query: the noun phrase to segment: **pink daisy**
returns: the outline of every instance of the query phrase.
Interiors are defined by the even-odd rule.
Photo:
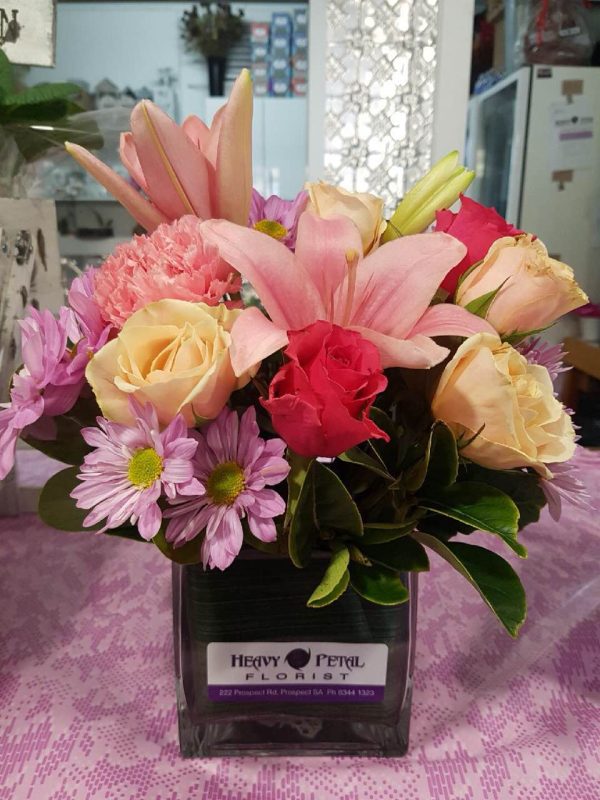
[[[87,444],[95,449],[85,457],[78,477],[81,482],[71,493],[79,508],[92,509],[83,522],[85,526],[93,526],[105,519],[102,531],[119,527],[128,521],[137,526],[141,537],[149,541],[158,533],[162,520],[162,514],[158,501],[163,492],[170,500],[182,495],[196,495],[204,490],[194,477],[193,457],[198,445],[197,439],[189,437],[186,422],[180,414],[161,433],[156,412],[150,404],[143,407],[131,398],[130,405],[136,420],[135,426],[127,426],[111,422],[101,417],[97,418],[98,427],[83,428],[82,435]]]
[[[168,298],[217,305],[225,295],[240,292],[241,278],[219,255],[216,247],[205,244],[199,231],[200,220],[192,216],[185,216],[171,223],[161,224],[151,235],[135,236],[131,242],[120,245],[95,273],[94,280],[95,299],[105,320],[120,328],[134,312],[152,302]]]
[[[73,335],[69,333],[69,338],[74,342],[83,339],[86,347],[89,352],[95,353],[106,343],[113,327],[105,322],[94,296],[94,283],[98,269],[90,268],[73,280],[67,296],[72,317],[73,329]]]
[[[280,241],[293,251],[295,247],[298,221],[300,216],[305,210],[308,200],[308,192],[302,190],[293,201],[286,201],[274,195],[266,199],[255,189],[253,189],[249,221],[249,226],[266,234]]]
[[[275,541],[277,534],[274,518],[285,512],[285,502],[277,492],[265,487],[279,483],[287,477],[290,467],[283,456],[286,445],[280,438],[265,440],[260,437],[255,410],[251,407],[239,418],[237,412],[225,408],[217,419],[202,429],[199,435],[200,442],[195,457],[195,475],[202,485],[202,490],[194,499],[178,498],[173,502],[174,507],[164,513],[170,520],[166,533],[166,539],[177,547],[194,538],[205,529],[205,534],[202,546],[203,565],[223,570],[229,566],[240,551],[243,541],[242,519],[247,517],[248,527],[254,536],[265,542]]]
[[[597,467],[600,462],[599,454],[587,451],[582,446],[577,446],[574,457],[566,463],[549,464],[548,467],[552,474],[552,479],[541,479],[541,487],[545,494],[550,515],[556,522],[560,519],[563,501],[590,512],[596,512],[600,510],[600,506],[594,501],[583,479],[585,468]]]
[[[565,354],[562,344],[552,345],[543,341],[539,336],[525,340],[515,348],[526,358],[529,363],[544,366],[548,371],[553,382],[555,381],[559,374],[570,370],[570,367],[564,365],[563,361]]]
[[[84,373],[88,358],[79,358],[77,349],[73,350],[69,345],[72,320],[68,309],[62,307],[58,320],[48,310],[42,311],[29,307],[26,317],[18,323],[21,329],[21,349],[23,366],[13,378],[9,404],[0,407],[0,481],[6,476],[14,464],[16,441],[24,431],[32,433],[31,426],[36,425],[42,418],[62,415],[71,409],[77,400],[85,383]]]

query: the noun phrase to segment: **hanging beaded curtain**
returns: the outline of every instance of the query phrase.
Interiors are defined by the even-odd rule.
[[[409,185],[430,167],[435,79],[438,0],[327,0],[328,51],[326,64],[325,179],[356,191],[370,191],[384,197],[390,211]]]

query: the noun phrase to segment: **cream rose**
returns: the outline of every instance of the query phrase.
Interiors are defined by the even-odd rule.
[[[473,437],[473,441],[461,450],[462,454],[477,463],[489,468],[502,469],[533,467],[545,476],[549,472],[544,465],[568,461],[575,452],[575,433],[571,419],[554,395],[552,382],[546,367],[529,364],[524,356],[492,334],[480,333],[469,338],[462,344],[444,370],[432,402],[432,410],[436,419],[443,420],[453,431],[457,437],[467,441]]]
[[[504,237],[494,242],[481,264],[469,273],[457,290],[456,303],[464,307],[474,300],[501,287],[488,308],[486,319],[502,334],[539,330],[549,326],[564,314],[588,302],[588,298],[575,281],[573,270],[565,264],[549,257],[545,245],[539,240],[533,241],[530,235],[516,237]]]
[[[234,390],[243,387],[250,379],[249,372],[236,379],[230,362],[231,328],[242,310],[229,310],[222,304],[215,307],[180,300],[164,299],[149,305],[133,314],[125,323],[117,338],[107,343],[90,361],[85,374],[106,419],[128,424],[133,421],[128,402],[130,395],[142,403],[150,402],[156,409],[160,423],[167,425],[180,411],[190,426],[199,418],[212,419],[217,416]]]
[[[364,255],[378,246],[379,240],[387,225],[383,217],[383,211],[384,203],[382,199],[367,193],[353,193],[323,182],[306,184],[310,199],[307,209],[326,219],[335,216],[344,216],[352,220],[359,230],[362,241]]]

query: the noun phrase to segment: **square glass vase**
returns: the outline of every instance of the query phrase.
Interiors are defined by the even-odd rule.
[[[328,561],[315,557],[306,569],[298,569],[287,559],[244,550],[226,571],[204,571],[201,565],[173,565],[173,598],[175,663],[180,747],[183,757],[258,755],[306,756],[353,755],[398,757],[408,749],[417,610],[417,574],[402,575],[411,598],[397,607],[375,605],[357,595],[351,588],[333,604],[320,608],[309,608],[305,603],[322,578]]]

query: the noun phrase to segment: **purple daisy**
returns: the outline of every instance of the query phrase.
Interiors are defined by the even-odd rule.
[[[240,419],[237,412],[225,408],[216,419],[199,432],[200,442],[194,460],[196,477],[202,485],[202,491],[194,499],[178,498],[173,501],[173,508],[164,513],[170,520],[166,533],[167,540],[179,547],[205,530],[202,546],[202,558],[204,566],[223,570],[229,566],[240,551],[243,541],[242,518],[247,518],[249,529],[254,536],[265,542],[275,541],[277,534],[274,518],[285,512],[285,502],[277,492],[265,487],[279,483],[287,477],[290,467],[283,456],[286,445],[280,438],[265,440],[260,437],[254,408],[248,408]]]
[[[582,477],[586,467],[599,466],[599,454],[586,451],[583,447],[577,446],[574,457],[566,463],[549,464],[548,468],[552,474],[552,478],[541,480],[541,487],[546,497],[549,514],[556,522],[560,519],[563,501],[588,511],[593,512],[600,510],[600,506],[592,501],[592,497]]]
[[[562,344],[552,345],[544,341],[538,336],[527,340],[518,345],[516,349],[526,358],[529,363],[544,366],[548,371],[553,382],[557,380],[558,374],[569,371],[570,367],[563,364],[565,353]]]
[[[68,309],[62,307],[57,320],[49,310],[41,311],[30,307],[24,319],[19,322],[21,333],[21,354],[23,366],[13,378],[9,404],[0,406],[0,480],[4,479],[14,464],[16,441],[24,432],[33,434],[32,425],[37,425],[43,418],[61,415],[70,410],[77,400],[85,383],[85,370],[88,360],[87,356],[82,360],[69,346],[72,319]]]
[[[82,429],[82,437],[94,450],[86,456],[77,477],[82,482],[70,493],[79,508],[92,509],[83,522],[85,526],[93,526],[105,519],[102,531],[119,527],[128,521],[137,526],[141,537],[149,541],[159,532],[163,514],[157,502],[163,492],[170,499],[183,495],[197,495],[205,491],[194,477],[193,458],[199,442],[189,436],[184,418],[179,414],[161,433],[155,409],[149,404],[143,407],[130,398],[130,407],[136,419],[135,425],[128,426],[111,422],[101,417],[96,418],[99,426]]]
[[[280,241],[292,250],[295,248],[298,220],[305,209],[308,201],[308,192],[302,190],[293,201],[286,201],[274,195],[266,199],[255,189],[253,189],[251,206],[248,225]]]

